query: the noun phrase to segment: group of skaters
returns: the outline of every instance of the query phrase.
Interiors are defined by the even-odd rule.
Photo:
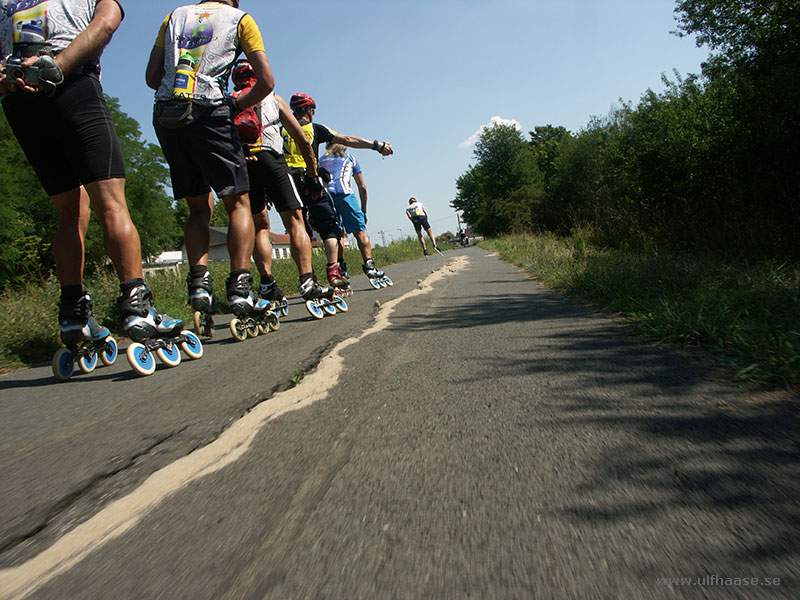
[[[227,240],[231,269],[225,288],[230,309],[237,317],[261,314],[284,295],[273,278],[268,205],[275,207],[289,236],[291,255],[298,268],[303,299],[332,299],[336,291],[349,288],[349,275],[342,250],[345,231],[354,235],[363,259],[363,271],[371,278],[384,276],[375,266],[366,226],[367,192],[358,162],[346,148],[370,149],[386,157],[394,153],[390,143],[342,134],[314,121],[316,103],[307,93],[294,94],[288,103],[274,92],[275,81],[258,26],[249,14],[239,9],[239,0],[206,0],[174,9],[162,22],[146,68],[146,84],[156,91],[152,123],[170,169],[174,198],[188,202],[189,214],[183,233],[190,270],[186,281],[193,310],[212,310],[214,285],[208,269],[209,227],[216,193],[229,217]],[[0,96],[7,120],[57,211],[59,224],[52,244],[61,286],[59,317],[62,339],[68,346],[80,340],[105,338],[109,332],[93,317],[91,297],[82,286],[85,237],[92,208],[103,231],[105,248],[120,280],[120,296],[117,302],[126,335],[135,341],[178,335],[184,323],[158,310],[143,278],[140,239],[126,206],[124,158],[100,84],[100,55],[125,16],[121,0],[0,0]],[[312,225],[324,242],[328,286],[318,283],[311,264]],[[251,256],[261,277],[257,291],[250,273]],[[328,145],[324,157],[318,158],[321,144]],[[355,197],[351,179],[355,180],[360,199]]]

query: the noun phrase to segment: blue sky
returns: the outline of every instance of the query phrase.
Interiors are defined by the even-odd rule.
[[[353,151],[361,163],[369,192],[368,230],[374,244],[414,234],[403,212],[411,195],[427,206],[434,233],[456,230],[456,217],[449,204],[456,194],[455,181],[472,161],[472,148],[464,142],[495,117],[516,121],[526,133],[540,124],[562,125],[576,132],[595,115],[605,115],[619,100],[636,101],[649,88],[662,91],[661,73],[697,73],[708,51],[696,47],[693,40],[669,34],[675,27],[673,0],[378,0],[300,1],[241,0],[241,8],[251,13],[261,30],[276,79],[276,91],[287,99],[298,90],[312,95],[318,104],[316,120],[341,133],[390,141],[396,154],[386,159],[368,150]],[[145,140],[156,142],[151,123],[153,93],[144,84],[145,66],[160,23],[170,10],[187,2],[168,0],[127,0],[126,17],[103,57],[103,84],[106,92],[121,99],[122,109],[140,122]],[[272,213],[273,229],[284,232],[278,217]]]

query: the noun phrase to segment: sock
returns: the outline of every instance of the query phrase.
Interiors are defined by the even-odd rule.
[[[267,285],[271,284],[275,281],[273,277],[269,274],[265,275],[262,275],[260,281],[262,285]]]
[[[190,274],[192,278],[200,278],[204,276],[208,269],[206,265],[197,265],[190,267]]]
[[[309,279],[313,279],[314,275],[313,276],[313,272],[310,273],[300,274],[300,283],[301,285],[306,281]]]
[[[61,293],[60,300],[62,304],[74,304],[85,294],[81,284],[75,285],[66,285],[61,287]]]
[[[144,280],[141,278],[135,278],[124,281],[120,283],[120,289],[123,296],[127,296],[131,290],[135,288],[140,286],[144,286]]]
[[[235,280],[236,279],[241,275],[250,273],[249,269],[236,269],[238,270],[233,270],[231,271],[229,279],[231,280]]]

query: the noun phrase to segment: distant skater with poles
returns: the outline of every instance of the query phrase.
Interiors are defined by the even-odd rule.
[[[442,254],[437,244],[428,220],[428,214],[423,204],[419,202],[412,196],[409,200],[409,205],[406,211],[406,215],[413,225],[421,245],[426,259],[429,254],[426,245],[422,232],[425,231],[432,242],[434,250],[441,255]]]

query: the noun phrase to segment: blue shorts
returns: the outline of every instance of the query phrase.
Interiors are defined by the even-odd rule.
[[[351,193],[349,194],[331,194],[334,200],[335,207],[341,218],[345,230],[349,233],[357,233],[366,229],[366,225],[365,216],[360,207],[360,204],[355,195]]]

